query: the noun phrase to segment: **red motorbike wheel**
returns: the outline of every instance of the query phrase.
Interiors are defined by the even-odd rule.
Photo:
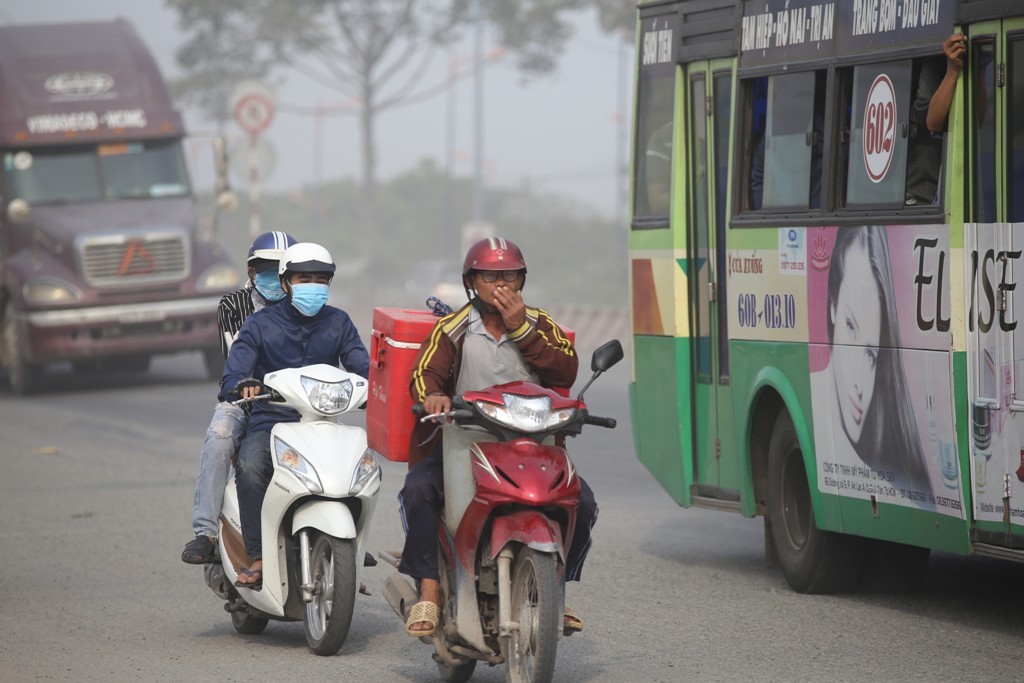
[[[511,580],[511,617],[519,626],[510,638],[503,639],[502,647],[506,663],[506,679],[508,683],[544,683],[552,680],[558,641],[563,626],[564,600],[564,584],[558,573],[557,561],[554,555],[523,547],[514,561]]]

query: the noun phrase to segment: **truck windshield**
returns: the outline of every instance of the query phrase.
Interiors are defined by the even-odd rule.
[[[3,170],[11,198],[23,198],[31,204],[59,203],[176,196],[183,196],[189,193],[188,179],[179,141],[108,143],[93,146],[9,151],[3,154]]]

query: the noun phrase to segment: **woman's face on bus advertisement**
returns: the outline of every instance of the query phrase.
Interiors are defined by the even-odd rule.
[[[854,243],[844,257],[844,276],[830,313],[835,326],[831,354],[831,365],[844,430],[851,442],[857,444],[862,433],[864,417],[870,406],[874,391],[881,326],[881,309],[879,287],[874,278],[866,247]]]

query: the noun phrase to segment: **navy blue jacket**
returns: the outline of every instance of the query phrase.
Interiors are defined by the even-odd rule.
[[[314,316],[307,317],[298,312],[286,298],[277,305],[267,307],[250,315],[244,322],[228,355],[220,385],[220,400],[228,400],[227,394],[243,379],[255,378],[261,381],[267,373],[286,368],[294,368],[320,363],[337,366],[368,379],[369,356],[355,326],[346,312],[331,306],[326,306]],[[275,423],[298,421],[298,415],[294,411],[266,401],[253,403],[246,433],[269,431]]]

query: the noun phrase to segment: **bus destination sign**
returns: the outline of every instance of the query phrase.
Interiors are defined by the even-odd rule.
[[[745,3],[741,26],[740,62],[742,67],[806,61],[821,58],[846,56],[928,44],[939,50],[942,42],[953,31],[955,3],[951,0],[846,0],[842,2],[817,0],[756,0]]]
[[[677,49],[680,34],[678,28],[679,20],[678,13],[649,16],[641,19],[640,56],[639,62],[641,77],[657,77],[672,74],[677,58]]]

